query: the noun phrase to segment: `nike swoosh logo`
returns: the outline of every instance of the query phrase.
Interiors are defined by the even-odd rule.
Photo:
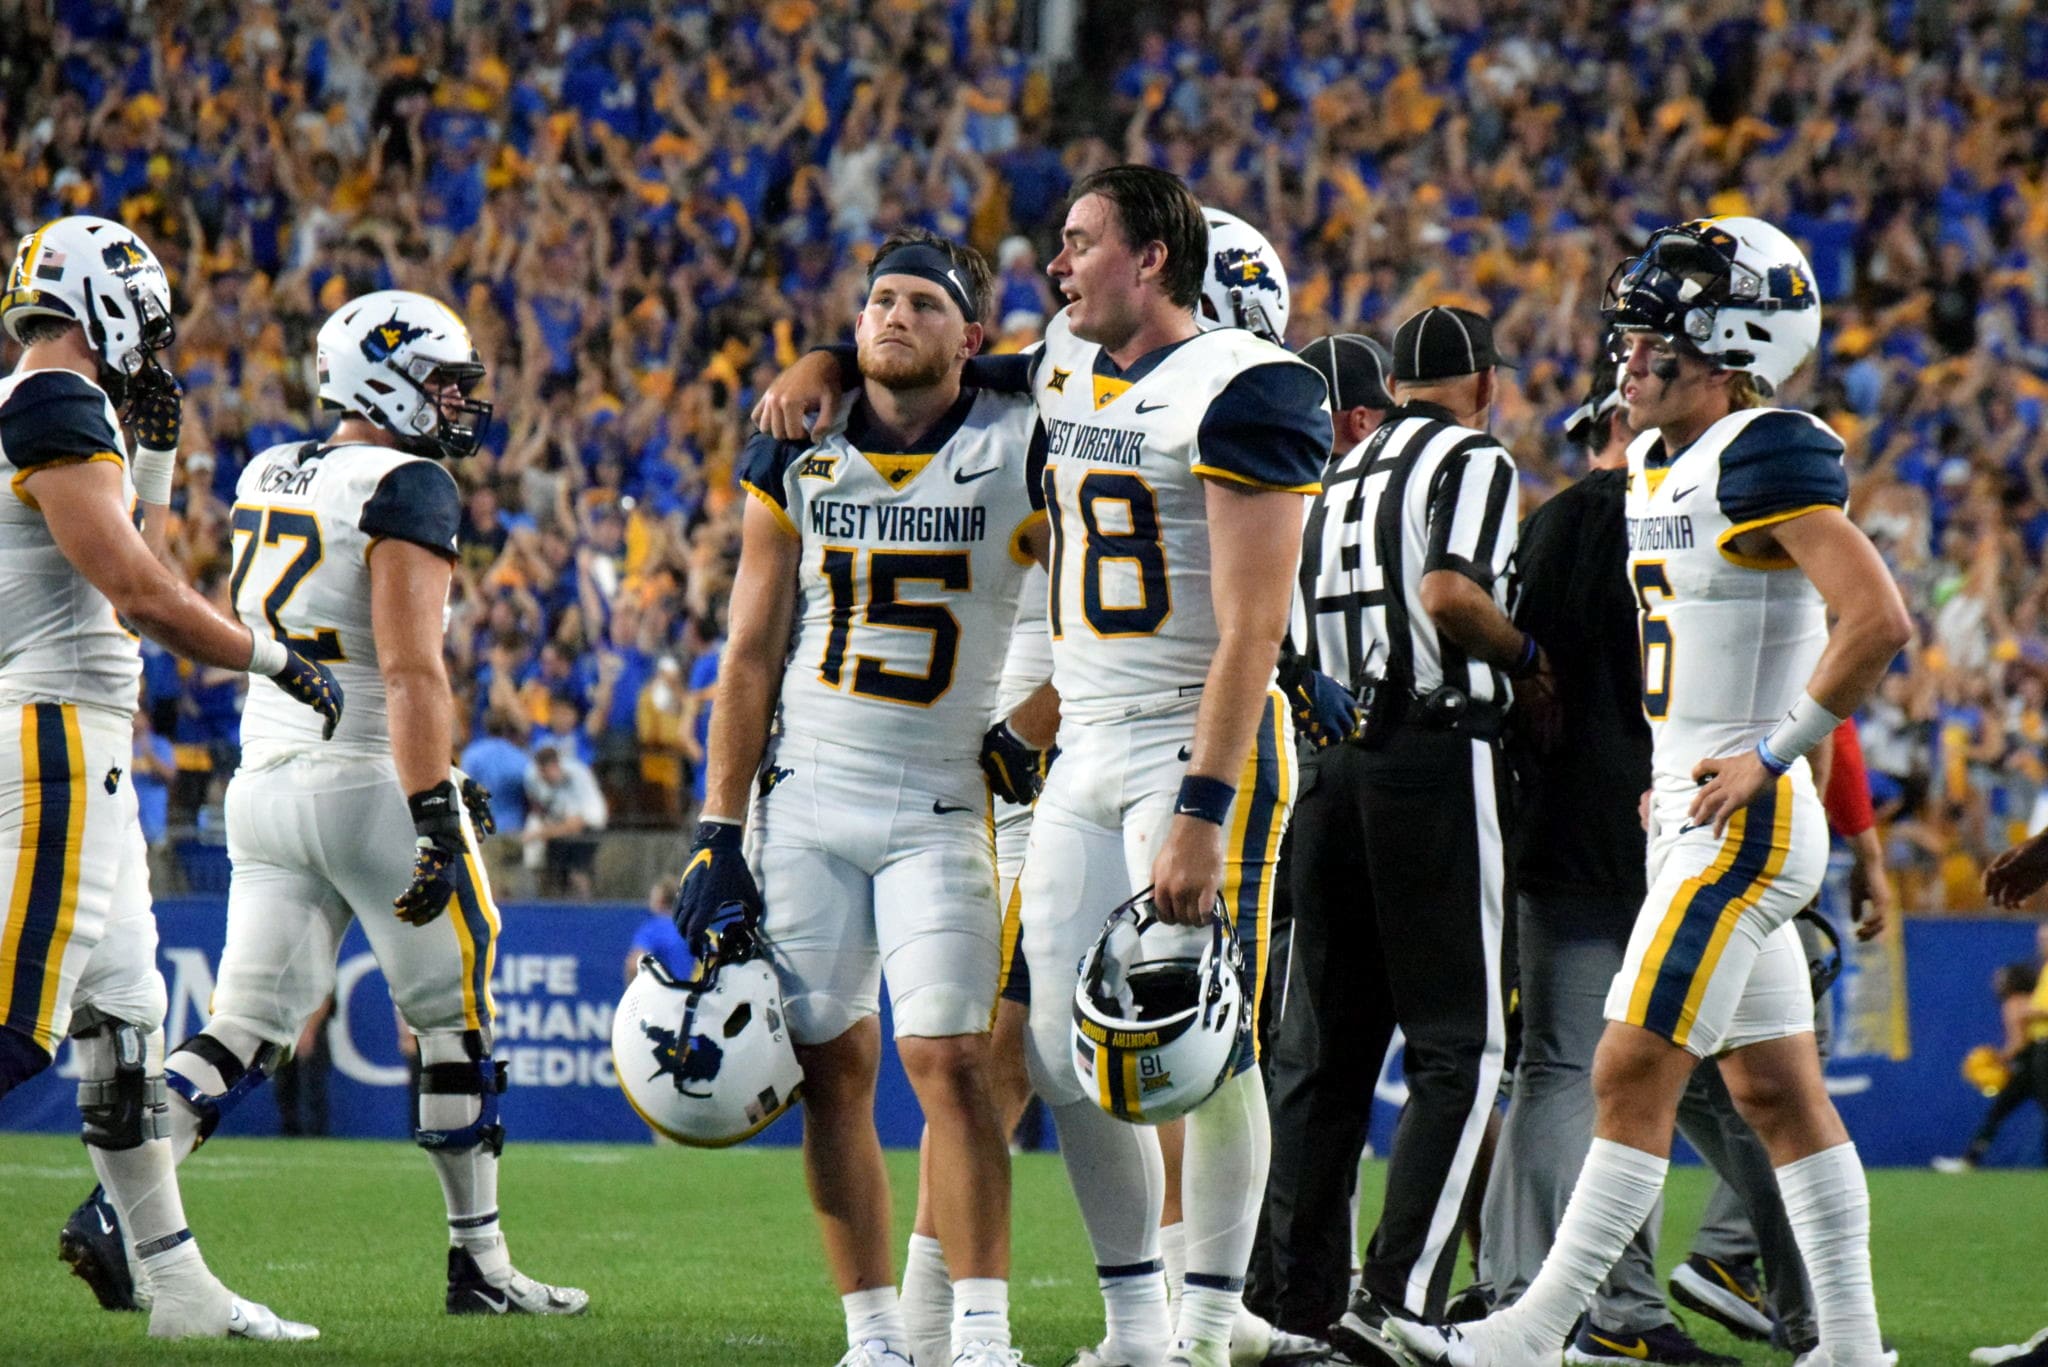
[[[1759,1293],[1746,1289],[1729,1274],[1719,1263],[1710,1261],[1710,1265],[1716,1276],[1731,1292],[1750,1305],[1761,1308],[1761,1297]]]
[[[1604,1347],[1631,1359],[1648,1360],[1650,1350],[1646,1340],[1640,1337],[1636,1338],[1632,1344],[1624,1344],[1589,1331],[1587,1336],[1594,1344]]]
[[[947,805],[935,800],[932,807],[933,813],[941,815],[971,811],[972,807],[964,806]]]
[[[1671,501],[1674,504],[1682,501],[1699,487],[1698,484],[1673,493]]]
[[[1149,405],[1141,401],[1137,405],[1135,410],[1137,414],[1142,415],[1162,409],[1170,405],[1163,402]]]
[[[113,1227],[108,1220],[104,1210],[96,1209],[95,1214],[100,1224],[103,1233],[110,1234],[113,1232]]]
[[[495,1314],[505,1314],[509,1307],[509,1298],[502,1292],[496,1293],[495,1297],[490,1293],[483,1291],[475,1291],[477,1298]]]
[[[1178,757],[1180,761],[1187,762],[1191,760],[1191,750],[1189,746],[1183,745],[1178,749]]]
[[[1002,467],[995,466],[973,472],[955,471],[953,477],[955,484],[964,485],[978,480],[995,473]]]
[[[1677,833],[1681,836],[1692,831],[1705,828],[1706,823],[1698,823],[1688,822],[1681,825]]]

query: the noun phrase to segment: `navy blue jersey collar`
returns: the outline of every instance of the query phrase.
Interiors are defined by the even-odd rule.
[[[957,433],[975,402],[978,390],[963,385],[960,395],[938,422],[907,445],[898,444],[884,438],[875,426],[864,394],[856,398],[846,422],[843,434],[848,443],[861,452],[875,454],[914,454],[937,453]]]
[[[1111,358],[1106,348],[1099,347],[1093,369],[1093,374],[1136,384],[1176,351],[1194,338],[1190,337],[1154,349],[1140,356],[1127,368],[1119,368]]]

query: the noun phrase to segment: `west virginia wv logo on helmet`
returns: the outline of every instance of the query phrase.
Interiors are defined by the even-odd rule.
[[[139,244],[133,238],[120,238],[108,244],[101,252],[103,264],[118,276],[125,277],[146,267],[148,259]]]
[[[361,342],[361,349],[366,359],[373,361],[385,361],[405,344],[427,335],[428,329],[406,323],[394,312],[390,320],[370,330]]]
[[[1227,289],[1233,287],[1261,289],[1279,296],[1280,285],[1274,274],[1256,250],[1239,247],[1227,247],[1213,253],[1212,268],[1218,283]]]
[[[642,1021],[642,1033],[654,1043],[655,1072],[649,1080],[667,1075],[678,1093],[705,1100],[713,1094],[708,1090],[693,1091],[687,1083],[708,1083],[716,1080],[723,1061],[723,1050],[713,1041],[701,1033],[691,1035],[686,1046],[680,1041],[679,1032],[666,1029],[652,1022]]]

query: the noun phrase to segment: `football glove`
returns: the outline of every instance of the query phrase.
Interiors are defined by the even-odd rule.
[[[128,379],[124,417],[140,447],[173,453],[178,447],[181,432],[182,388],[170,371],[151,358]]]
[[[699,960],[715,956],[719,943],[735,925],[753,925],[761,915],[761,896],[743,855],[741,826],[730,822],[704,821],[699,825],[680,884],[673,913],[674,924]]]
[[[1053,751],[1033,748],[1016,735],[1006,721],[999,721],[984,734],[978,760],[996,796],[1009,803],[1030,806],[1042,791]]]
[[[286,667],[270,676],[291,698],[311,708],[324,719],[323,739],[331,739],[343,715],[344,703],[343,690],[331,672],[325,665],[288,650]]]
[[[1333,678],[1308,666],[1303,657],[1291,651],[1283,651],[1277,669],[1277,683],[1286,697],[1293,717],[1296,734],[1318,750],[1329,748],[1357,734],[1363,721],[1362,710],[1353,695]]]
[[[432,788],[409,796],[407,800],[417,835],[414,867],[411,882],[393,902],[397,916],[412,926],[425,926],[439,917],[456,891],[455,880],[457,868],[467,852],[457,805],[459,797],[453,781],[444,780]]]
[[[478,835],[489,836],[496,833],[497,827],[491,805],[491,795],[490,790],[471,778],[465,776],[461,782],[460,794],[462,802]]]

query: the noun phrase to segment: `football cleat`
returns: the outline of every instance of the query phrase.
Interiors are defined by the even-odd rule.
[[[1773,1331],[1773,1319],[1765,1306],[1757,1276],[1750,1266],[1725,1263],[1703,1255],[1693,1253],[1673,1273],[1667,1286],[1673,1301],[1682,1307],[1709,1318],[1743,1340],[1767,1342]]]
[[[1231,1367],[1231,1355],[1228,1345],[1176,1337],[1165,1359],[1165,1367]]]
[[[1381,1335],[1382,1326],[1388,1319],[1388,1312],[1371,1292],[1361,1288],[1353,1295],[1340,1319],[1329,1327],[1329,1344],[1347,1360],[1362,1367],[1395,1367],[1397,1359],[1384,1344]]]
[[[2024,1362],[2030,1365],[2048,1358],[2048,1328],[2045,1328],[2023,1343],[1973,1349],[1969,1355],[1971,1361],[1989,1367],[1995,1367],[1999,1364]]]
[[[911,1359],[893,1348],[885,1340],[872,1339],[851,1347],[834,1367],[912,1367]]]
[[[1484,1337],[1484,1321],[1465,1325],[1427,1325],[1389,1315],[1381,1329],[1382,1341],[1398,1362],[1408,1367],[1555,1367],[1562,1362],[1562,1347],[1542,1351],[1519,1345],[1517,1349],[1504,1350]]]
[[[1134,1364],[1105,1356],[1103,1352],[1103,1345],[1098,1345],[1092,1348],[1085,1347],[1081,1349],[1063,1367],[1134,1367]]]
[[[266,1342],[302,1342],[319,1338],[319,1331],[314,1326],[284,1319],[265,1306],[235,1295],[202,1268],[200,1284],[184,1286],[187,1294],[179,1297],[159,1296],[152,1305],[148,1335],[157,1339],[238,1338]]]
[[[979,1341],[968,1344],[953,1355],[951,1367],[1024,1367],[1021,1351],[1009,1345],[993,1341]]]
[[[1303,1367],[1329,1362],[1329,1346],[1320,1340],[1282,1330],[1247,1312],[1241,1312],[1233,1324],[1230,1352],[1231,1367]]]
[[[228,1337],[271,1342],[301,1342],[319,1339],[319,1330],[312,1325],[284,1319],[266,1306],[235,1296],[231,1304],[227,1332]]]
[[[96,1185],[91,1194],[71,1215],[60,1232],[59,1256],[92,1290],[104,1310],[115,1311],[136,1311],[142,1308],[137,1299],[135,1279],[129,1265],[118,1214],[106,1198],[102,1187]]]
[[[1445,1308],[1444,1319],[1446,1323],[1466,1323],[1485,1318],[1492,1311],[1494,1296],[1490,1284],[1484,1281],[1475,1281],[1450,1298]]]
[[[1816,1346],[1796,1358],[1792,1367],[1837,1367],[1826,1346]],[[1842,1364],[1842,1367],[1898,1367],[1899,1355],[1896,1350],[1886,1349],[1873,1364]]]
[[[1563,1355],[1566,1363],[1589,1367],[1628,1362],[1643,1362],[1671,1367],[1741,1367],[1741,1358],[1714,1352],[1702,1347],[1674,1323],[1635,1333],[1605,1329],[1588,1320]]]
[[[578,1288],[551,1286],[513,1270],[504,1285],[490,1283],[469,1251],[459,1247],[449,1248],[446,1312],[451,1315],[484,1315],[529,1314],[568,1316],[583,1314],[589,1303],[588,1293]]]
[[[1945,1175],[1959,1175],[1974,1172],[1977,1166],[1976,1162],[1968,1156],[1936,1156],[1930,1163],[1932,1170]]]

